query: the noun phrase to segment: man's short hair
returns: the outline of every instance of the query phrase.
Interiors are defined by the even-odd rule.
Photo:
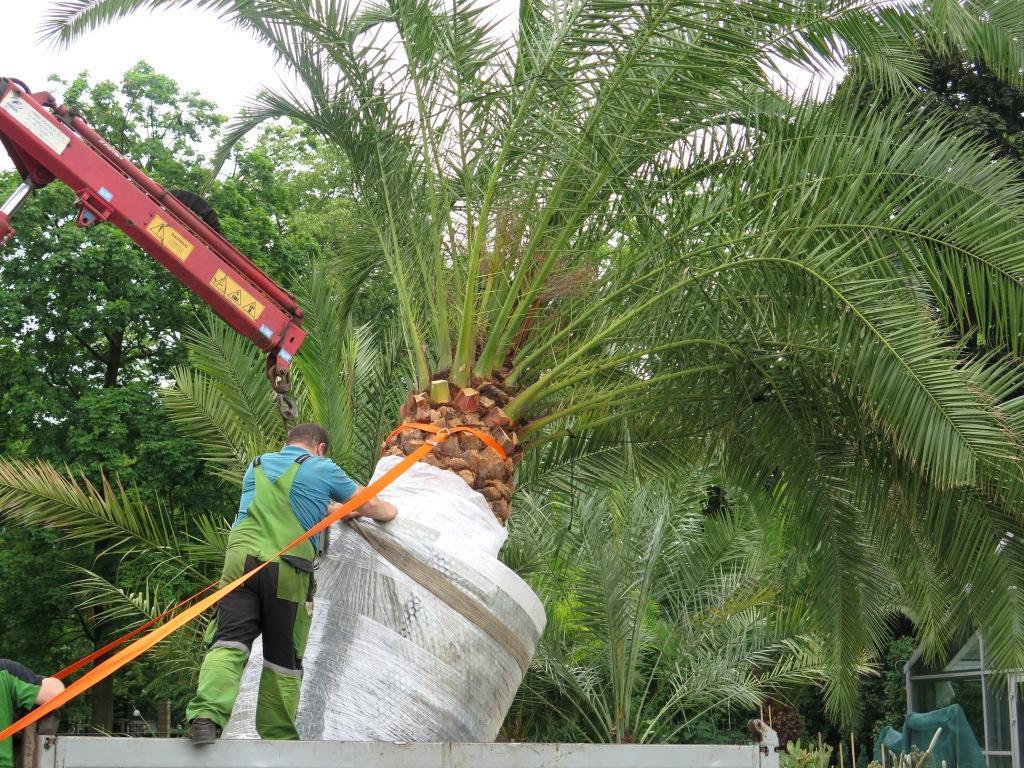
[[[289,430],[287,434],[286,441],[288,444],[299,443],[315,448],[322,443],[329,447],[329,437],[327,432],[321,425],[314,423],[302,423]]]

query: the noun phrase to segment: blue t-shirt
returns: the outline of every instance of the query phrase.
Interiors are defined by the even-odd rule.
[[[357,486],[342,469],[329,459],[312,455],[307,449],[293,445],[286,445],[281,451],[262,455],[261,465],[268,480],[273,481],[282,476],[299,455],[310,454],[310,458],[304,461],[298,468],[290,491],[290,504],[304,530],[309,530],[325,517],[328,504],[332,501],[345,502],[355,494]],[[245,518],[249,505],[255,496],[255,484],[254,469],[251,462],[243,478],[239,511],[233,523],[232,528]],[[310,539],[315,550],[319,548],[318,535]]]

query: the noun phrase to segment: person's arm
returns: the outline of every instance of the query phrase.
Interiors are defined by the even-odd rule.
[[[334,502],[345,502],[363,488],[357,484],[339,467],[332,462],[332,472],[330,481],[331,497]],[[382,522],[387,522],[393,519],[397,514],[397,509],[394,505],[375,497],[362,504],[355,512],[354,517],[367,517]],[[334,503],[328,506],[328,514],[333,513],[340,504]]]
[[[354,516],[359,517],[367,517],[375,520],[379,522],[388,522],[396,517],[397,513],[397,508],[392,504],[377,497],[375,497],[363,503],[356,511]],[[357,486],[357,490],[362,490],[362,486]]]
[[[64,689],[63,683],[55,678],[44,678],[21,664],[8,659],[0,659],[0,674],[5,676],[4,684],[10,692],[14,704],[17,708],[27,710],[50,701]]]
[[[235,518],[232,524],[232,527],[240,522],[245,517],[248,506],[254,496],[255,490],[255,485],[254,464],[250,462],[243,476],[242,487],[238,510]]]

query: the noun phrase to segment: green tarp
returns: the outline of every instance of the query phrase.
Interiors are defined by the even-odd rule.
[[[937,729],[942,727],[942,732],[929,759],[923,764],[929,768],[941,768],[944,760],[947,768],[986,768],[986,762],[981,749],[960,705],[955,704],[932,712],[908,714],[901,732],[887,726],[875,742],[874,753],[875,760],[881,760],[881,749],[884,744],[887,757],[885,764],[888,768],[897,766],[901,755],[910,754],[915,747],[922,753],[927,749]]]

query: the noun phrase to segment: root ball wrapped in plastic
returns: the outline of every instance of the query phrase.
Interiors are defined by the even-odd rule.
[[[362,521],[332,526],[328,555],[319,559],[312,628],[303,661],[304,673],[297,722],[300,737],[308,740],[491,741],[496,737],[545,625],[544,607],[526,583],[496,558],[508,534],[495,519],[485,499],[454,474],[419,462],[379,495],[397,507],[399,517],[387,524]],[[262,657],[259,639],[253,647],[225,738],[257,738],[254,719]],[[375,477],[384,473],[400,459],[385,456],[378,464]]]

